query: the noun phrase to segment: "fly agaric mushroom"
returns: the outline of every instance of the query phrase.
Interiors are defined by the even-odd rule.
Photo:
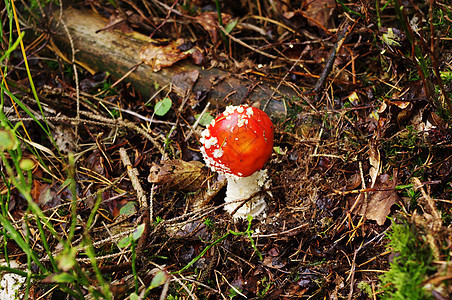
[[[201,141],[202,145],[200,149],[206,163],[212,170],[226,175],[228,181],[225,202],[225,210],[230,213],[235,212],[232,218],[247,218],[248,214],[255,218],[262,218],[267,207],[263,195],[256,195],[267,182],[267,170],[261,170],[271,156],[273,145],[273,124],[267,114],[258,108],[240,105],[242,106],[228,106],[222,114],[212,121],[202,133]],[[244,200],[249,200],[244,204]]]

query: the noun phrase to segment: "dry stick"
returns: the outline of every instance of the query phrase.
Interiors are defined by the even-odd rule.
[[[93,96],[98,97],[103,94],[107,92],[108,90],[113,88],[121,82],[137,69],[139,66],[143,64],[143,62],[139,62],[141,63],[136,64],[129,69],[124,75],[112,84],[110,88],[102,91],[95,95]]]
[[[80,113],[85,116],[96,120],[104,122],[108,124],[114,124],[126,127],[132,129],[141,134],[149,140],[158,150],[162,155],[165,159],[166,155],[163,149],[157,141],[147,132],[143,129],[137,126],[133,123],[125,120],[115,119],[115,120],[108,118],[89,112],[87,112],[81,111]]]
[[[338,36],[338,39],[330,53],[330,54],[323,70],[316,84],[312,90],[315,94],[315,103],[318,103],[322,98],[321,92],[325,84],[325,82],[332,69],[337,54],[340,50],[345,39],[348,33],[349,28],[351,24],[351,19],[346,18],[342,24],[343,27]]]
[[[268,57],[272,59],[277,59],[278,57],[267,53],[258,49],[255,48],[247,44],[231,35],[221,26],[219,26],[220,30],[229,38],[235,42],[236,42],[245,47],[250,49],[251,50],[264,56]]]
[[[350,300],[352,299],[354,282],[354,278],[356,266],[356,257],[359,251],[364,248],[371,243],[378,239],[380,239],[384,237],[386,233],[391,227],[388,227],[386,230],[379,234],[374,237],[370,240],[361,245],[359,248],[354,251],[354,254],[351,269],[351,273],[349,277],[350,279],[350,287],[348,299]]]
[[[249,237],[254,238],[266,238],[275,237],[279,237],[283,236],[287,234],[291,234],[304,227],[306,227],[310,225],[307,223],[305,223],[290,229],[280,232],[269,234],[254,234]]]
[[[142,215],[144,220],[145,228],[143,233],[138,243],[137,248],[137,254],[141,253],[146,242],[149,234],[149,229],[150,223],[152,216],[152,210],[153,209],[148,209],[148,205],[146,199],[146,195],[142,187],[138,178],[139,173],[137,169],[132,167],[132,165],[125,149],[122,146],[119,151],[122,162],[127,169],[128,175],[132,183],[132,185],[136,192],[140,204],[140,208],[145,211]],[[152,208],[153,204],[151,201],[151,208]]]
[[[196,121],[192,126],[189,133],[186,137],[184,141],[187,142],[190,138],[194,131],[197,127],[202,118],[207,111],[209,106],[210,106],[210,102],[208,102],[205,107],[201,113],[199,117]]]
[[[155,188],[155,184],[153,182],[151,189],[149,201],[149,221],[152,222],[153,222],[153,212],[154,214],[153,208],[154,192]]]
[[[126,150],[122,147],[119,150],[120,157],[123,164],[127,169],[128,176],[131,181],[132,185],[135,190],[136,191],[138,200],[141,208],[146,208],[147,206],[146,195],[142,187],[138,178],[139,173],[137,169],[132,167],[132,165],[130,159],[127,154]]]
[[[281,81],[280,81],[270,97],[269,98],[263,107],[264,112],[268,104],[274,96],[277,91],[279,91],[279,89],[282,83],[285,82],[286,78],[299,63],[302,57],[302,55],[300,55],[296,62],[293,64],[292,65],[288,72],[285,75]],[[309,100],[305,99],[309,106],[316,111],[318,110],[313,106]],[[287,114],[287,110],[286,103],[283,99],[284,106],[286,111],[285,113]]]

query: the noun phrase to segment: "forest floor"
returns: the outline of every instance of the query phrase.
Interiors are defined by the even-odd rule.
[[[1,297],[9,290],[31,299],[412,299],[450,299],[452,275],[452,6],[449,1],[343,1],[325,0],[303,1],[235,1],[101,0],[60,3],[48,0],[18,1],[5,0],[0,4],[2,23],[1,38],[0,169]],[[265,167],[271,183],[263,192],[268,206],[264,218],[237,220],[224,210],[225,180],[206,167],[200,149],[201,131],[230,104],[244,104],[264,109],[274,122],[273,152]],[[115,35],[133,44],[139,35],[153,40],[141,48],[106,46],[93,55],[97,37]],[[87,30],[96,18],[104,25],[82,38],[69,23],[69,12],[88,12],[92,17],[75,22]],[[137,64],[127,62],[131,55],[121,56],[113,51],[133,51]],[[6,277],[15,278],[17,289],[6,287]],[[232,87],[228,92],[219,87],[221,83]],[[186,72],[173,71],[184,63]],[[118,68],[125,63],[127,71]]]

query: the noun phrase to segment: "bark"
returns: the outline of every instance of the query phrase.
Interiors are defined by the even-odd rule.
[[[192,93],[203,92],[207,93],[207,100],[213,104],[221,107],[230,104],[252,103],[258,101],[273,118],[284,119],[287,113],[282,94],[289,99],[298,96],[293,90],[281,85],[275,93],[275,84],[264,81],[254,82],[248,79],[217,68],[205,69],[192,63],[188,59],[154,73],[149,65],[142,64],[126,78],[126,82],[131,82],[144,98],[150,97],[153,92],[153,87],[155,83],[161,87],[168,86],[172,83],[172,88],[181,93],[190,92],[190,87]],[[151,42],[148,37],[136,32],[130,35],[117,31],[99,30],[105,27],[107,20],[98,15],[87,10],[69,8],[64,10],[62,17],[55,13],[52,42],[55,49],[65,55],[68,60],[72,60],[73,51],[75,51],[75,61],[92,72],[107,71],[116,79],[120,78],[135,66],[141,63],[139,52],[141,48]],[[182,82],[171,82],[175,75],[194,70],[199,71],[199,76],[193,87]]]

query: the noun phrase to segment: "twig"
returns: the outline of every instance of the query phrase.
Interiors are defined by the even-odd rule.
[[[189,133],[186,137],[184,141],[187,142],[190,138],[194,131],[198,125],[201,119],[206,112],[210,105],[210,102],[208,102],[198,118],[191,128]]]
[[[338,39],[330,53],[330,54],[322,72],[317,82],[312,91],[316,94],[315,97],[315,102],[318,103],[321,99],[322,95],[321,92],[325,84],[326,80],[332,69],[337,54],[340,50],[345,39],[349,32],[349,28],[351,24],[351,20],[347,18],[341,23],[342,28],[338,36]]]
[[[146,194],[145,193],[138,178],[139,173],[137,169],[132,167],[132,165],[126,151],[122,146],[119,150],[120,157],[123,164],[127,169],[128,176],[131,181],[132,185],[135,190],[136,191],[138,200],[141,208],[147,208]]]
[[[269,98],[266,102],[262,109],[263,110],[265,111],[266,108],[271,99],[272,99],[279,89],[282,83],[285,82],[288,75],[291,74],[292,71],[299,63],[301,61],[302,55],[300,55],[296,62],[294,62],[288,72],[286,72],[285,76],[280,80],[278,84]],[[312,109],[316,110],[316,109],[310,102],[310,101],[306,99],[306,101],[310,106]],[[283,98],[282,102],[284,103],[285,111],[286,109],[285,113],[287,116],[287,110],[286,103]]]
[[[196,300],[197,300],[196,296],[194,295],[182,281],[175,276],[173,276],[172,279],[178,282],[185,290],[191,298],[191,299]],[[160,298],[162,300],[166,298]],[[163,293],[162,294],[163,296]]]
[[[163,157],[167,157],[163,149],[157,141],[147,132],[143,129],[137,126],[133,123],[129,121],[117,119],[113,120],[114,119],[107,118],[90,112],[86,112],[82,111],[80,113],[85,116],[90,118],[104,122],[110,124],[115,124],[126,127],[132,129],[141,134],[149,140],[151,141],[151,142],[157,149],[162,155]]]
[[[172,12],[177,11],[173,9],[175,8],[174,7],[178,1],[179,0],[175,0],[172,5],[173,6],[169,7],[158,1],[155,1],[159,4],[165,7],[166,6],[168,10],[168,11],[167,15],[162,23],[150,34],[149,38],[151,38],[152,40],[153,35],[167,22]]]
[[[109,89],[111,89],[113,88],[121,82],[137,69],[139,66],[143,64],[143,62],[139,62],[141,63],[136,64],[129,69],[122,77],[117,80],[111,85]],[[107,92],[109,90],[107,89],[104,90],[93,96],[97,97]]]
[[[243,46],[253,51],[262,55],[273,59],[277,59],[278,57],[267,53],[258,49],[255,48],[247,44],[231,35],[221,26],[219,26],[220,29],[227,37]]]
[[[356,257],[359,251],[364,248],[375,240],[383,238],[387,231],[388,229],[392,227],[388,227],[386,230],[379,234],[374,237],[368,241],[362,244],[359,248],[354,251],[354,254],[349,279],[350,277],[350,287],[348,299],[351,300],[353,295],[354,277],[356,266]]]
[[[249,236],[252,238],[261,238],[276,237],[280,237],[298,230],[309,225],[310,224],[306,223],[301,225],[300,225],[285,231],[269,234],[256,234]]]

